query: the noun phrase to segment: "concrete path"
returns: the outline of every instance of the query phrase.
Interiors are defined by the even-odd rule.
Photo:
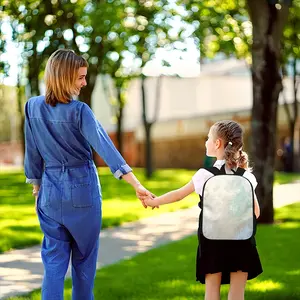
[[[98,259],[98,268],[107,265],[112,264],[122,259],[129,258],[139,253],[147,251],[157,246],[181,239],[185,237],[196,233],[199,212],[199,208],[196,206],[191,208],[170,213],[162,214],[158,216],[144,219],[136,222],[128,223],[120,227],[107,229],[103,230],[100,235],[100,247]],[[36,246],[20,250],[16,250],[0,255],[0,299],[15,295],[26,293],[38,288],[40,288],[43,275],[43,267],[40,256],[40,246]],[[290,184],[275,186],[274,191],[274,207],[278,208],[295,202],[300,201],[300,183]],[[67,276],[71,276],[69,270]]]

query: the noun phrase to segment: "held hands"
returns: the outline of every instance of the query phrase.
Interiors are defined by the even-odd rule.
[[[148,204],[145,203],[146,199],[151,199],[153,202],[153,200],[156,196],[149,191],[141,185],[139,185],[136,189],[136,194],[138,198],[139,198],[141,202],[145,209],[146,207],[147,209]],[[154,209],[155,208],[159,208],[159,206],[157,206],[149,205],[150,206]]]
[[[148,206],[152,207],[153,210],[155,207],[159,208],[158,200],[156,197],[155,199],[151,197],[147,196],[144,200],[144,203]]]

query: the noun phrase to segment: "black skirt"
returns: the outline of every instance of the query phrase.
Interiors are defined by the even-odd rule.
[[[254,237],[248,240],[237,241],[219,240],[209,240],[202,235],[199,228],[198,234],[199,244],[197,252],[196,271],[196,280],[205,284],[205,274],[222,273],[222,279],[221,284],[226,284],[230,283],[230,272],[242,271],[248,273],[248,280],[255,278],[263,272],[259,256],[258,254]]]

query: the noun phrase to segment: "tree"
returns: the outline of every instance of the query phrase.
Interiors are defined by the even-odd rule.
[[[27,72],[28,81],[31,89],[31,95],[35,95],[39,94],[40,76],[47,60],[51,53],[60,48],[70,48],[87,59],[89,63],[89,71],[87,77],[88,85],[82,91],[80,98],[89,105],[91,104],[91,97],[97,77],[101,70],[102,62],[110,47],[114,33],[114,29],[120,25],[119,20],[124,18],[126,14],[124,4],[121,0],[105,1],[77,0],[75,5],[71,0],[61,1],[42,1],[19,0],[7,2],[5,9],[11,20],[11,24],[14,29],[14,37],[15,41],[24,45],[23,57]]]
[[[0,83],[2,83],[2,81],[8,74],[9,70],[9,66],[8,62],[3,59],[3,55],[6,51],[7,40],[4,33],[3,33],[1,29],[5,22],[5,15],[0,9],[0,59]],[[1,5],[0,7],[1,9]]]
[[[104,58],[102,64],[101,73],[104,74],[109,75],[113,82],[116,93],[113,92],[106,88],[109,101],[112,108],[117,127],[117,146],[120,153],[123,154],[123,112],[127,101],[126,96],[126,91],[129,84],[130,80],[137,76],[136,71],[131,69],[126,61],[132,56],[130,49],[131,45],[129,41],[132,37],[131,34],[131,30],[127,28],[128,24],[126,21],[126,16],[123,16],[123,21],[122,26],[117,26],[114,30],[115,38],[111,39],[108,52]],[[103,85],[105,88],[105,84],[103,81]]]
[[[84,4],[85,0],[81,0],[77,1],[76,6],[70,1],[40,1],[18,0],[6,2],[4,8],[10,19],[10,22],[13,29],[13,35],[14,41],[23,47],[22,55],[23,61],[23,66],[27,71],[27,77],[31,96],[40,94],[40,76],[43,72],[46,61],[51,54],[60,47],[71,48],[78,52],[80,52],[76,42],[77,32],[72,30],[75,26],[83,14]]]
[[[234,1],[230,0],[224,1],[219,0],[211,1],[204,1],[183,1],[189,13],[185,20],[196,25],[195,35],[199,44],[200,52],[202,57],[212,57],[217,53],[221,52],[228,56],[233,56],[246,59],[251,68],[253,87],[253,101],[251,126],[252,130],[251,151],[251,156],[254,167],[254,172],[259,183],[256,192],[261,205],[261,213],[260,222],[267,223],[273,223],[273,190],[276,138],[276,120],[279,94],[282,88],[282,82],[280,74],[280,58],[281,42],[284,26],[287,20],[290,1],[282,1],[278,4],[276,0],[252,0],[246,2],[242,0]]]
[[[104,72],[104,61],[108,59],[111,53],[115,52],[115,50],[122,51],[127,38],[128,38],[125,33],[126,28],[120,20],[124,20],[128,15],[126,8],[128,4],[128,1],[114,0],[96,1],[88,0],[84,10],[84,15],[81,19],[81,27],[80,31],[84,31],[84,37],[87,48],[85,55],[89,62],[89,69],[87,77],[88,86],[82,90],[81,97],[85,102],[89,99],[89,104],[96,81],[98,75]],[[111,71],[111,69],[107,69],[107,71]]]
[[[282,79],[280,74],[281,46],[281,41],[284,27],[287,21],[289,6],[285,3],[279,4],[272,2],[255,0],[248,1],[249,11],[253,27],[252,64],[253,97],[252,120],[252,137],[252,152],[255,170],[255,174],[259,183],[256,192],[261,204],[261,213],[260,222],[265,223],[272,223],[274,219],[273,202],[273,188],[275,163],[277,116],[278,100],[282,87]]]
[[[128,0],[106,0],[102,1],[78,0],[75,5],[72,0],[45,1],[17,0],[15,1],[6,1],[5,10],[10,17],[12,26],[14,30],[14,40],[24,46],[24,67],[27,71],[28,82],[31,88],[31,95],[39,95],[40,75],[50,54],[58,48],[71,48],[88,60],[89,64],[87,79],[88,84],[81,92],[80,99],[90,105],[93,92],[97,77],[100,73],[107,72],[114,78],[118,93],[118,103],[117,118],[119,147],[122,147],[122,114],[125,103],[124,90],[130,78],[139,74],[145,65],[153,56],[157,48],[166,44],[166,33],[160,28],[171,28],[168,24],[164,22],[168,16],[165,2],[158,1]],[[134,56],[133,61],[137,64],[132,72],[123,72],[126,68],[122,65],[125,58],[126,53]],[[115,64],[106,64],[110,60]],[[148,158],[148,165],[153,164]],[[111,59],[117,55],[117,60]]]
[[[109,100],[109,103],[112,107],[113,113],[116,120],[117,128],[117,145],[118,149],[121,154],[123,153],[123,113],[126,102],[126,92],[129,82],[133,77],[125,74],[122,65],[122,59],[119,55],[117,61],[110,60],[109,62],[104,61],[102,70],[104,74],[111,74],[109,75],[112,79],[114,84],[114,88],[116,89],[116,93],[113,93],[109,88],[105,86],[107,82],[103,82],[103,85],[106,91],[107,96]]]
[[[150,105],[147,99],[147,93],[145,85],[146,77],[142,72],[143,69],[149,60],[155,57],[155,54],[158,48],[163,47],[167,47],[172,48],[172,41],[175,39],[168,32],[171,27],[170,21],[175,12],[169,7],[167,2],[153,1],[154,2],[138,0],[132,0],[133,13],[135,20],[132,24],[131,27],[132,32],[140,32],[137,34],[132,36],[129,46],[137,61],[139,62],[139,71],[138,73],[141,79],[141,91],[142,113],[142,121],[144,126],[145,138],[145,153],[146,175],[147,179],[151,177],[153,172],[152,151],[151,133],[152,125],[157,121],[160,98],[161,77],[158,78],[158,82],[156,94],[156,100],[154,116],[150,119],[147,109]]]
[[[151,132],[152,126],[156,123],[158,116],[159,112],[159,108],[161,100],[161,92],[162,76],[157,77],[156,95],[156,99],[155,103],[154,114],[152,118],[150,118],[148,113],[147,112],[147,94],[145,86],[145,81],[146,77],[142,74],[141,80],[142,102],[142,116],[145,132],[145,143],[146,165],[146,176],[147,178],[151,178],[153,172],[152,155]]]

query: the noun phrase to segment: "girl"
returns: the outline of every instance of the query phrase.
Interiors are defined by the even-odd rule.
[[[262,273],[262,268],[256,247],[255,238],[244,240],[210,240],[204,237],[199,226],[198,235],[199,243],[197,255],[196,274],[196,279],[205,285],[205,300],[220,300],[220,285],[230,283],[230,287],[228,297],[229,300],[243,300],[246,281],[255,277]],[[246,153],[242,151],[243,143],[243,133],[240,125],[233,121],[221,121],[216,123],[210,128],[206,145],[206,155],[212,157],[218,158],[213,167],[220,169],[225,163],[225,172],[230,175],[237,167],[248,169],[248,157]],[[204,183],[214,175],[205,169],[199,169],[188,184],[179,189],[172,191],[154,199],[146,197],[145,203],[150,206],[156,206],[174,202],[182,199],[195,191],[201,198]],[[251,183],[255,190],[257,182],[253,174],[246,170],[244,175]],[[256,196],[254,196],[255,202],[255,213],[257,219],[259,217],[260,211]],[[202,214],[200,212],[200,220],[199,224],[201,226]],[[201,199],[199,205],[202,209]]]
[[[60,49],[53,53],[47,63],[45,74],[46,95],[31,98],[25,105],[25,172],[27,183],[33,184],[33,194],[36,198],[36,207],[41,229],[44,234],[41,253],[45,271],[42,287],[42,300],[59,300],[63,298],[64,279],[71,255],[72,266],[73,300],[93,300],[93,289],[99,243],[99,236],[101,225],[101,189],[96,167],[93,162],[92,147],[105,161],[117,179],[123,179],[134,187],[137,195],[145,206],[142,197],[153,197],[139,182],[128,165],[116,149],[107,134],[96,119],[90,108],[84,103],[71,99],[74,95],[78,96],[82,87],[86,86],[87,62],[72,51]]]

